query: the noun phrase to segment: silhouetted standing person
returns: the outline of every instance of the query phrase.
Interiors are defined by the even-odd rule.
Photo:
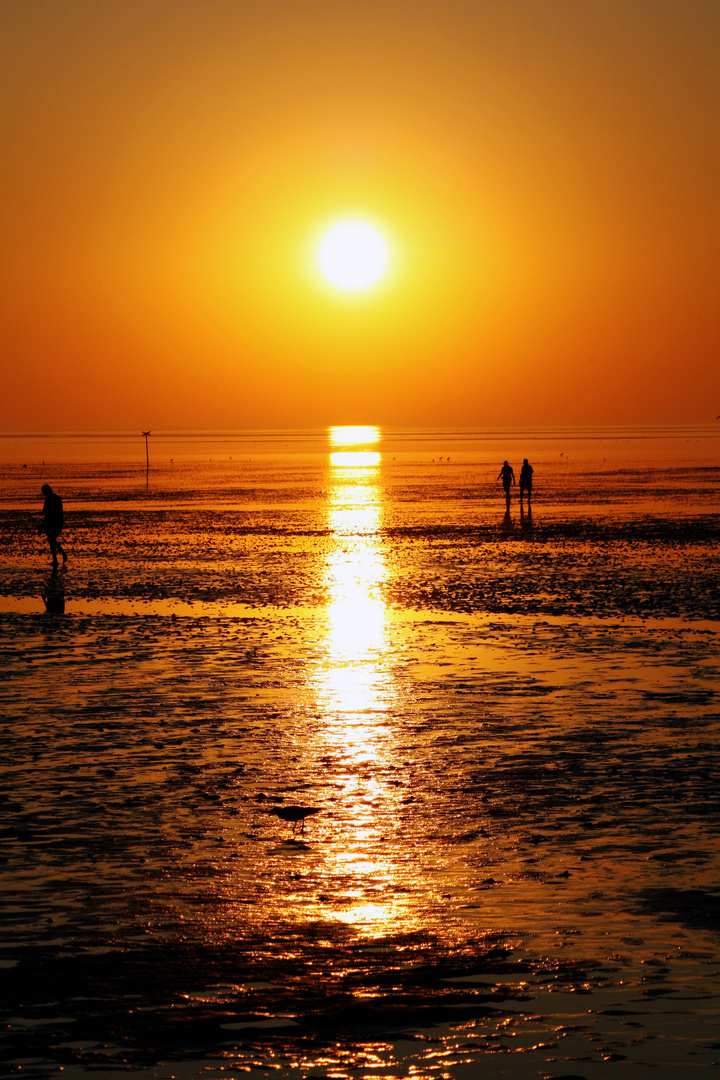
[[[513,469],[506,459],[496,479],[502,479],[503,486],[506,500],[506,507],[509,512],[510,506],[510,485],[516,483]]]
[[[530,508],[532,489],[532,484],[533,468],[529,463],[526,457],[521,468],[519,484],[520,490],[520,502],[522,507],[523,497],[524,493],[527,492],[528,508]]]
[[[44,532],[47,536],[52,556],[52,567],[58,567],[57,551],[62,555],[63,564],[67,563],[67,556],[58,539],[63,527],[63,505],[60,496],[53,492],[49,484],[44,484],[41,489],[45,499],[43,507],[44,520],[38,531],[39,535]]]

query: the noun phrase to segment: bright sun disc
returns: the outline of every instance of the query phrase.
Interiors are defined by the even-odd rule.
[[[387,244],[377,229],[365,222],[357,220],[346,220],[332,227],[323,237],[319,245],[317,254],[319,267],[325,278],[337,288],[348,290],[359,290],[369,287],[380,279],[386,270],[388,259]]]

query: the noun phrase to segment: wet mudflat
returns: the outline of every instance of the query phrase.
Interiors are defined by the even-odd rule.
[[[535,506],[531,522],[514,507],[508,523],[491,503],[467,498],[468,475],[408,472],[399,495],[379,470],[311,468],[272,504],[209,507],[127,501],[76,510],[68,571],[54,579],[42,568],[40,542],[27,549],[27,512],[17,506],[3,513],[11,553],[2,569],[2,742],[3,1068],[11,1075],[48,1075],[221,1076],[679,1077],[716,1074],[720,1063],[720,911],[718,518],[702,494],[695,515],[657,480],[664,507],[638,507],[607,479],[607,504],[593,511]],[[295,829],[269,811],[299,804],[320,810]],[[46,614],[41,595],[63,592],[65,614]]]

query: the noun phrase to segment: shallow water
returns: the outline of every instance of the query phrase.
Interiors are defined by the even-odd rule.
[[[9,465],[0,493],[7,554],[0,571],[3,697],[1,815],[3,834],[5,1065],[10,1074],[85,1076],[122,1068],[134,1076],[307,1076],[674,1077],[717,1073],[720,972],[718,761],[720,471],[706,451],[653,457],[642,443],[643,470],[613,443],[585,445],[579,464],[559,462],[556,447],[537,446],[534,512],[505,517],[494,485],[499,453],[445,436],[420,448],[391,444],[375,465],[339,466],[314,446],[249,460],[157,464],[146,492],[139,464]],[[34,529],[40,478],[49,480],[66,500],[68,569],[52,576]],[[296,830],[269,811],[294,803],[320,810]]]

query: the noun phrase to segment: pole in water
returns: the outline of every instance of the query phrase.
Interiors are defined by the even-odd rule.
[[[142,436],[144,436],[146,444],[146,488],[149,483],[149,458],[148,441],[148,437],[151,433],[151,430],[141,432]]]

